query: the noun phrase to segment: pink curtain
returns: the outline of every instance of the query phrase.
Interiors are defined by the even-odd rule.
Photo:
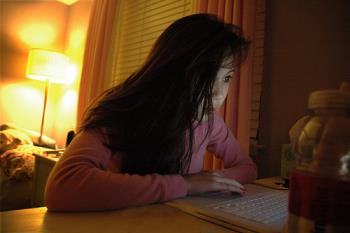
[[[245,152],[249,152],[250,117],[251,101],[251,87],[253,62],[252,57],[253,44],[251,44],[251,49],[249,50],[247,58],[240,68],[236,70],[235,75],[230,85],[227,98],[220,112],[224,118],[227,125],[236,137]],[[227,23],[232,23],[242,28],[243,34],[249,40],[253,43],[254,30],[255,8],[255,0],[197,0],[195,6],[195,12],[200,13],[207,13],[214,14]],[[208,153],[207,154],[204,161],[203,170],[209,170],[221,168],[223,163],[213,155]]]
[[[112,0],[94,0],[92,8],[87,36],[83,65],[82,70],[82,75],[80,83],[78,103],[77,114],[77,126],[79,127],[86,109],[92,101],[94,99],[107,88],[106,83],[108,69],[111,69],[110,65],[111,53],[111,48],[115,42],[113,37],[116,25],[116,18],[120,1]]]

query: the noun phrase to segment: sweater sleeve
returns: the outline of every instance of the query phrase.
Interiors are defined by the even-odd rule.
[[[107,168],[111,155],[110,150],[103,144],[101,136],[96,133],[88,132],[82,132],[75,137],[51,172],[46,186],[45,199],[48,210],[53,211],[91,211],[115,209],[158,202],[162,202],[181,197],[186,196],[187,192],[186,184],[181,175],[160,175],[156,174],[142,175],[133,175],[110,172]]]
[[[215,112],[212,130],[209,136],[209,141],[207,150],[222,159],[224,164],[224,169],[217,171],[221,174],[226,177],[234,179],[243,184],[252,182],[256,179],[257,175],[257,170],[255,164],[248,155],[245,154],[241,148],[241,147],[230,131],[221,117]]]

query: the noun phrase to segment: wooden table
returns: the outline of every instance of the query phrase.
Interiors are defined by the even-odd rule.
[[[155,204],[146,206],[131,208],[115,211],[79,213],[57,213],[47,212],[46,207],[1,212],[0,229],[0,233],[113,233],[149,233],[232,233],[233,231],[197,218],[172,207],[162,204]]]

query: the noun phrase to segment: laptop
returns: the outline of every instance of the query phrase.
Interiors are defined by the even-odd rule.
[[[197,196],[192,196],[174,200],[166,203],[168,205],[179,209],[187,213],[208,221],[239,232],[250,233],[274,233],[281,232],[287,220],[288,208],[288,191],[269,188],[255,184],[244,185],[247,189],[246,195],[233,194],[230,192],[212,192]]]

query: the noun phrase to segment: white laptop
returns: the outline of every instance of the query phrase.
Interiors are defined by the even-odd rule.
[[[238,232],[247,232],[272,233],[281,232],[287,220],[288,208],[288,191],[284,190],[278,190],[269,188],[254,184],[245,185],[247,191],[245,195],[233,194],[229,192],[213,192],[198,196],[194,196],[173,200],[175,201],[167,202],[166,204],[184,211],[200,218],[220,225]]]

